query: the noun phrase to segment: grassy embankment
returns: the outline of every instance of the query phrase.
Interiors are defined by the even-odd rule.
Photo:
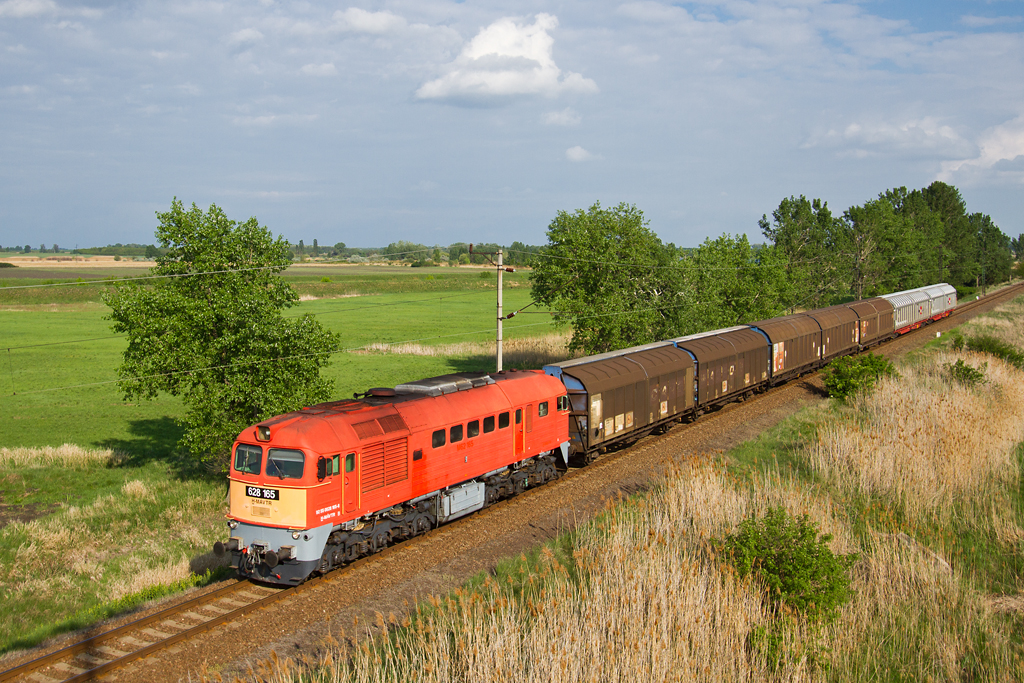
[[[213,561],[206,552],[223,531],[224,479],[193,471],[172,452],[180,433],[173,420],[181,414],[181,402],[171,397],[126,404],[113,383],[125,341],[111,335],[97,284],[0,291],[0,348],[9,357],[0,366],[0,469],[0,653],[35,643],[47,635],[82,626],[164,594],[194,584]],[[391,386],[405,380],[461,370],[484,370],[492,368],[495,278],[482,279],[479,271],[421,269],[315,268],[287,275],[305,299],[285,315],[313,314],[329,327],[342,333],[345,349],[376,348],[335,354],[326,373],[335,379],[338,398],[374,386]],[[527,366],[564,354],[564,340],[544,325],[531,325],[547,316],[523,317],[506,325],[506,366]],[[527,279],[516,273],[505,293],[507,311],[529,302]],[[389,348],[380,343],[420,340],[407,347]],[[32,284],[32,279],[8,280],[6,284]],[[464,337],[451,335],[481,329],[481,333]]]
[[[298,664],[281,658],[267,663],[260,673],[265,681],[565,681],[666,680],[1009,681],[1023,678],[1020,583],[1024,529],[1024,373],[999,359],[969,352],[953,352],[946,336],[941,344],[898,365],[902,378],[883,380],[872,394],[813,408],[727,455],[676,462],[660,485],[609,509],[595,521],[449,595],[419,604],[410,619],[378,618],[375,638],[361,642],[343,631],[321,661]],[[780,505],[794,515],[806,514],[830,535],[833,551],[859,554],[850,572],[855,593],[834,622],[811,623],[796,613],[772,609],[759,582],[739,579],[712,539],[721,539],[746,518]],[[1019,342],[1024,320],[1024,298],[968,326],[967,335],[983,330]],[[952,380],[946,366],[958,359],[984,371],[987,382],[971,387]]]

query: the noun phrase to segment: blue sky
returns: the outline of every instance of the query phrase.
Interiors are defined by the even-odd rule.
[[[893,186],[922,187],[939,178],[960,187],[970,210],[988,213],[1011,236],[1024,231],[1024,0],[920,2],[777,0],[769,2],[452,2],[288,3],[271,0],[159,3],[0,0],[0,245],[54,243],[66,246],[153,241],[155,217],[175,196],[187,203],[220,204],[236,220],[252,217],[293,241],[375,246],[402,239],[442,245],[457,241],[544,243],[546,227],[557,211],[625,201],[640,207],[661,239],[688,247],[724,232],[760,239],[757,220],[790,194],[821,197],[838,213]]]

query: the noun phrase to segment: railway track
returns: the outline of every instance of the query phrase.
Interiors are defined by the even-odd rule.
[[[322,577],[316,577],[296,587],[278,588],[245,581],[234,581],[212,592],[189,599],[143,618],[86,639],[0,673],[0,682],[21,680],[51,683],[94,680],[111,671],[164,650],[172,650],[177,644],[236,620],[246,614],[266,607],[324,582],[339,579],[362,565],[392,552],[409,548],[425,538],[417,537],[370,557],[359,560]],[[952,316],[880,345],[882,349],[920,334],[922,330],[934,331],[938,325],[946,329],[959,325],[965,314],[981,306],[1001,303],[1023,292],[1024,284],[1009,287],[977,300],[967,301],[960,305]],[[599,460],[615,460],[628,454],[629,449],[622,449]],[[483,512],[492,514],[509,501],[502,501]],[[447,526],[457,526],[461,520]]]

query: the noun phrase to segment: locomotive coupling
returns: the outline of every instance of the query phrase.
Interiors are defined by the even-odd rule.
[[[239,550],[241,538],[236,537],[232,537],[226,542],[216,541],[213,547],[213,551],[216,556],[220,557],[230,552],[234,552]]]

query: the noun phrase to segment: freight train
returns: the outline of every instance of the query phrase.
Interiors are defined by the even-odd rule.
[[[854,353],[949,315],[957,306],[956,290],[946,283],[552,364],[536,370],[452,374],[368,391],[348,400],[324,403],[263,421],[243,431],[233,445],[229,476],[229,538],[214,545],[217,555],[228,554],[239,575],[266,582],[291,585],[356,559],[559,477],[571,464],[584,466],[600,454],[735,400],[740,400],[820,367],[839,356]]]

